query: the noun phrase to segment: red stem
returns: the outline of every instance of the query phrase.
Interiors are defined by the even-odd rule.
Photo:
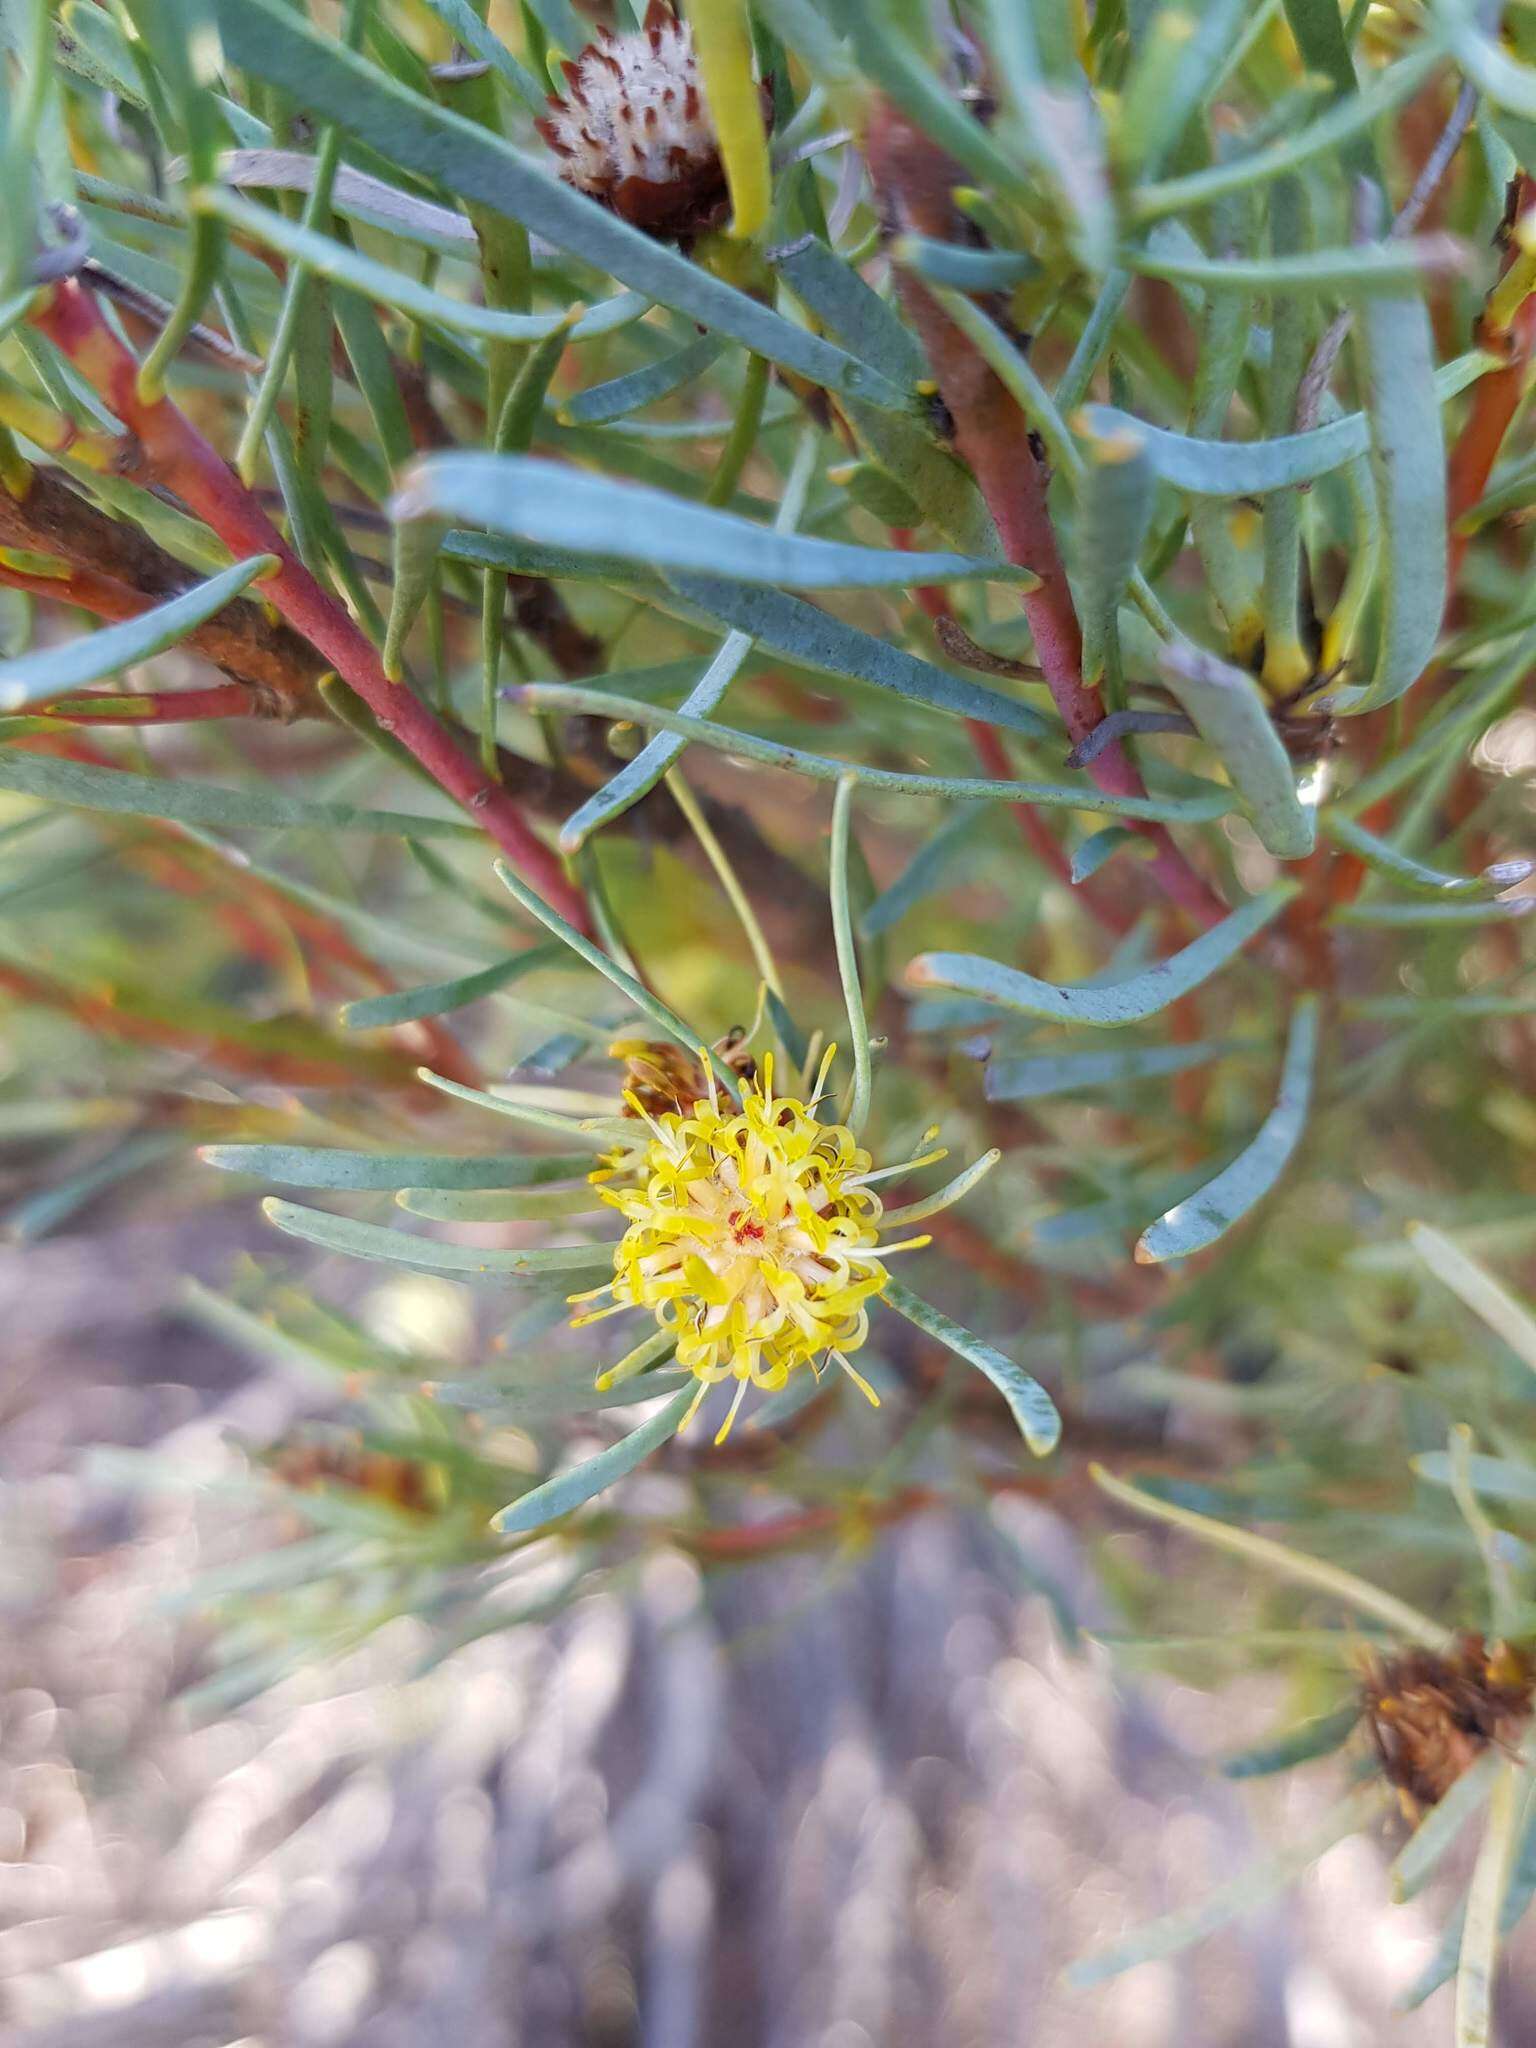
[[[1071,889],[1106,929],[1120,937],[1130,930],[1133,919],[1110,908],[1091,888],[1074,882],[1070,860],[1044,819],[1031,805],[1019,800],[1009,804],[1026,843],[1047,868]],[[1013,769],[999,731],[982,720],[966,718],[965,724],[978,758],[989,777],[1001,781],[1014,780]],[[955,617],[946,594],[939,585],[912,586],[913,597],[927,617],[934,620]],[[908,529],[892,529],[899,546],[910,547],[913,539]]]
[[[35,708],[43,715],[60,718],[61,722],[99,726],[138,726],[252,717],[258,694],[249,685],[233,682],[199,689],[160,693],[84,692],[66,698],[67,711],[49,703]]]
[[[145,403],[137,391],[139,364],[108,327],[91,297],[74,280],[59,285],[34,317],[38,326],[88,379],[143,448],[153,472],[211,527],[237,557],[270,553],[279,565],[259,589],[288,623],[304,636],[449,795],[479,821],[511,861],[559,913],[579,929],[588,929],[585,904],[566,878],[559,860],[527,826],[511,796],[467,755],[408,689],[389,682],[375,649],[347,614],[300,564],[250,492],[170,399]]]
[[[897,274],[900,301],[922,340],[954,427],[955,444],[974,474],[1010,561],[1034,571],[1039,585],[1021,598],[1041,669],[1075,747],[1105,716],[1103,701],[1083,682],[1080,627],[1046,503],[1047,472],[1032,443],[1027,420],[1001,380],[915,277],[904,269]],[[935,239],[957,239],[951,192],[961,178],[956,166],[906,118],[881,102],[871,123],[866,153],[876,190],[893,207],[899,224]],[[1226,915],[1226,906],[1180,851],[1164,825],[1138,823],[1157,849],[1147,866],[1171,900],[1204,926]],[[1102,791],[1117,796],[1145,796],[1142,778],[1118,741],[1089,763],[1089,776]]]
[[[1472,406],[1448,460],[1447,507],[1450,529],[1448,548],[1448,599],[1454,599],[1458,577],[1471,535],[1459,529],[1462,518],[1481,500],[1507,431],[1521,402],[1536,345],[1536,299],[1526,299],[1505,334],[1481,336],[1486,346],[1506,353],[1506,364],[1482,378],[1474,388]]]

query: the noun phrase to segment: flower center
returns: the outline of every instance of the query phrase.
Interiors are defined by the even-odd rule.
[[[631,1161],[603,1197],[623,1213],[629,1226],[615,1253],[614,1305],[649,1306],[663,1329],[676,1332],[679,1363],[706,1383],[730,1377],[771,1388],[781,1386],[794,1368],[861,1345],[868,1328],[864,1302],[885,1287],[886,1270],[874,1253],[881,1214],[880,1198],[863,1183],[871,1163],[845,1126],[821,1123],[801,1101],[775,1096],[747,1083],[739,1109],[710,1100],[647,1119],[652,1134],[642,1159]]]

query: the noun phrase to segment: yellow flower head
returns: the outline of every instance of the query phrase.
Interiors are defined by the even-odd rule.
[[[580,1300],[610,1294],[611,1302],[576,1319],[583,1323],[634,1305],[651,1309],[660,1329],[676,1337],[677,1363],[699,1381],[692,1414],[711,1385],[733,1377],[737,1393],[717,1441],[724,1440],[749,1385],[776,1391],[797,1368],[833,1358],[874,1402],[875,1392],[847,1361],[868,1336],[867,1302],[888,1284],[883,1255],[929,1242],[926,1237],[879,1248],[882,1204],[869,1181],[881,1178],[847,1126],[819,1120],[814,1109],[832,1056],[829,1051],[810,1102],[774,1094],[772,1056],[763,1058],[761,1078],[742,1082],[740,1107],[722,1101],[711,1077],[708,1096],[683,1109],[652,1114],[632,1092],[625,1099],[650,1130],[649,1142],[594,1174],[603,1200],[623,1214],[628,1226],[615,1251],[613,1281]]]

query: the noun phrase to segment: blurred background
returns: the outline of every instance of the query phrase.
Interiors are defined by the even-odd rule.
[[[335,1388],[236,1353],[184,1310],[184,1273],[217,1287],[265,1240],[248,1201],[208,1210],[190,1200],[155,1223],[100,1203],[53,1240],[0,1253],[6,1367],[0,1433],[0,2020],[25,2048],[181,2048],[645,2043],[650,2048],[864,2048],[883,2043],[1138,2048],[1436,2048],[1449,2037],[1449,1991],[1409,2015],[1392,2008],[1435,1949],[1445,1891],[1392,1906],[1384,1873],[1395,1842],[1355,1836],[1327,1852],[1297,1890],[1189,1953],[1081,1994],[1063,1987],[1062,1969],[1104,1937],[1209,1893],[1248,1860],[1265,1830],[1301,1841],[1340,1793],[1337,1758],[1260,1787],[1228,1786],[1210,1762],[1275,1722],[1276,1680],[1263,1676],[1207,1693],[1124,1667],[1070,1628],[1108,1622],[1074,1530],[1029,1502],[914,1516],[882,1536],[710,1575],[660,1550],[624,1586],[588,1594],[554,1621],[500,1628],[439,1661],[429,1626],[410,1620],[233,1708],[211,1687],[204,1596],[282,1534],[240,1478],[245,1452],[334,1405]],[[434,1325],[439,1342],[474,1344],[461,1289],[329,1264],[314,1280],[373,1328]],[[1506,1971],[1505,2040],[1536,2040],[1528,1938]],[[1142,1569],[1198,1571],[1204,1562],[1150,1531],[1111,1538]],[[90,1446],[149,1447],[187,1483],[142,1488]]]

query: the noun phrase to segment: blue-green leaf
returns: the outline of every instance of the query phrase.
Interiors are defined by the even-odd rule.
[[[1485,874],[1471,877],[1453,875],[1431,867],[1401,852],[1398,848],[1367,831],[1352,818],[1330,811],[1324,821],[1325,835],[1340,846],[1353,853],[1379,874],[1414,892],[1434,896],[1487,896],[1497,887],[1509,885]]]
[[[1308,432],[1246,442],[1203,439],[1171,432],[1105,405],[1084,408],[1084,418],[1102,435],[1127,427],[1143,435],[1153,467],[1165,481],[1200,496],[1246,497],[1309,482],[1368,452],[1371,432],[1365,412],[1351,413]],[[1435,373],[1436,396],[1442,405],[1499,364],[1497,356],[1476,349],[1448,363]]]
[[[214,615],[268,568],[276,567],[275,557],[263,555],[245,560],[140,616],[92,631],[58,645],[41,648],[14,661],[0,663],[0,713],[12,713],[29,704],[71,691],[145,660],[180,641]]]
[[[449,1190],[414,1187],[403,1188],[396,1195],[397,1206],[410,1214],[448,1223],[467,1223],[539,1220],[601,1213],[606,1205],[584,1174],[574,1186],[507,1190]],[[591,1162],[582,1160],[576,1170],[578,1174]]]
[[[1074,848],[1070,860],[1070,879],[1075,884],[1081,884],[1089,879],[1117,854],[1139,850],[1147,854],[1154,850],[1145,836],[1122,826],[1111,825],[1093,833]]]
[[[529,1534],[581,1506],[638,1467],[649,1455],[676,1434],[695,1390],[687,1386],[636,1429],[594,1457],[523,1494],[492,1518],[492,1527],[505,1536]]]
[[[1272,720],[1268,704],[1250,674],[1187,642],[1177,641],[1159,650],[1159,669],[1172,694],[1225,765],[1255,831],[1266,850],[1283,860],[1301,859],[1313,852],[1316,836],[1316,808],[1298,797],[1295,769]]]
[[[899,235],[890,251],[895,262],[934,283],[965,292],[1007,291],[1039,274],[1041,266],[1036,258],[1025,252],[974,247],[938,241],[914,234]]]
[[[985,1094],[990,1101],[1037,1100],[1081,1091],[1105,1089],[1185,1072],[1219,1057],[1245,1042],[1231,1039],[1212,1039],[1197,1042],[1078,1053],[1007,1058],[990,1061],[985,1071]]]
[[[559,833],[562,852],[577,853],[592,833],[637,802],[660,782],[683,749],[682,744],[657,736],[599,790],[567,818]],[[683,716],[702,718],[719,703],[753,646],[748,635],[731,631],[683,701]],[[598,715],[634,715],[617,701],[598,710]]]
[[[522,686],[510,694],[531,706],[625,719],[707,745],[723,752],[833,783],[848,775],[871,787],[962,800],[1018,799],[1038,806],[1128,816],[1149,821],[1190,823],[1207,821],[1233,808],[1226,792],[1206,783],[1201,793],[1176,798],[1123,796],[1088,785],[1058,785],[978,777],[939,776],[913,771],[881,769],[819,755],[704,719],[639,701],[573,685],[540,683]],[[564,830],[570,834],[583,813],[577,813]]]
[[[1470,250],[1457,237],[1437,233],[1382,242],[1249,259],[1168,256],[1131,248],[1122,256],[1129,268],[1146,275],[1199,286],[1207,291],[1247,290],[1368,300],[1384,294],[1400,295],[1405,287],[1429,276],[1464,273],[1471,267]]]
[[[910,965],[906,978],[913,986],[951,988],[1055,1022],[1109,1028],[1145,1021],[1202,983],[1237,954],[1297,893],[1295,883],[1283,882],[1247,902],[1178,953],[1122,980],[1061,987],[977,955],[934,953],[919,956]]]
[[[1117,617],[1149,529],[1155,492],[1155,475],[1143,436],[1127,428],[1108,436],[1094,433],[1089,426],[1079,436],[1084,460],[1078,487],[1079,501],[1076,554],[1083,642],[1083,680],[1091,686],[1102,680],[1107,660],[1118,657]]]
[[[605,382],[593,386],[567,400],[560,409],[560,419],[573,424],[599,424],[619,419],[682,388],[718,360],[724,345],[717,335],[700,336],[650,363]]]
[[[1352,1701],[1330,1713],[1311,1719],[1288,1731],[1225,1759],[1221,1767],[1224,1776],[1233,1779],[1245,1779],[1285,1772],[1301,1764],[1335,1753],[1359,1723],[1362,1709],[1357,1701]]]
[[[213,214],[312,271],[379,304],[394,307],[427,324],[491,340],[528,341],[543,339],[560,330],[568,318],[566,310],[537,314],[511,313],[459,299],[425,286],[407,272],[372,260],[354,249],[220,186],[197,191],[192,198],[200,212]],[[640,318],[652,303],[641,294],[626,291],[585,312],[568,332],[573,342],[609,333]]]
[[[860,919],[860,931],[866,939],[874,939],[893,927],[918,902],[940,885],[947,867],[961,846],[969,840],[986,817],[988,808],[983,805],[956,806],[940,829],[917,851],[894,881],[871,903]]]
[[[835,618],[806,601],[778,591],[709,576],[683,574],[670,579],[681,596],[754,641],[821,673],[848,677],[932,707],[1037,737],[1059,735],[1060,727],[1027,704],[964,678],[956,677],[919,657]]]
[[[808,236],[771,252],[769,260],[789,284],[795,295],[855,354],[881,371],[893,384],[909,386],[930,374],[921,349],[911,330],[850,265],[814,236]]]
[[[348,1030],[385,1028],[453,1011],[498,991],[528,973],[563,963],[564,949],[552,942],[531,947],[469,974],[434,983],[354,1001],[341,1008],[339,1021]]]
[[[1149,1960],[1176,1955],[1246,1913],[1259,1909],[1299,1879],[1333,1844],[1379,1820],[1384,1793],[1377,1783],[1358,1790],[1309,1828],[1288,1839],[1279,1850],[1263,1855],[1236,1877],[1217,1887],[1197,1904],[1154,1921],[1074,1964],[1066,1977],[1075,1990],[1087,1990]]]
[[[1369,458],[1380,516],[1382,538],[1379,580],[1381,614],[1375,672],[1367,687],[1333,692],[1330,708],[1342,713],[1364,713],[1394,701],[1417,682],[1433,655],[1445,608],[1447,572],[1446,455],[1434,378],[1435,345],[1425,301],[1416,296],[1373,299],[1362,308],[1356,324],[1356,345],[1371,432]]]
[[[1466,1461],[1467,1475],[1477,1494],[1486,1498],[1517,1502],[1536,1508],[1536,1467],[1482,1454],[1470,1454]],[[1426,1452],[1409,1459],[1413,1470],[1430,1483],[1450,1487],[1454,1477],[1450,1458],[1446,1452]]]
[[[0,751],[0,789],[64,805],[125,815],[152,817],[212,828],[362,830],[418,838],[480,836],[476,827],[458,819],[365,808],[292,796],[270,787],[231,788],[182,778],[153,776],[5,749]]]
[[[521,1156],[510,1154],[475,1156],[370,1153],[339,1148],[253,1143],[208,1145],[199,1150],[199,1159],[214,1167],[288,1185],[350,1191],[396,1191],[409,1187],[468,1190],[523,1188],[584,1175],[591,1170],[591,1155],[555,1156]]]
[[[428,457],[408,473],[392,506],[397,519],[446,518],[501,534],[670,569],[725,574],[743,581],[810,588],[885,587],[979,577],[1029,586],[1037,579],[1009,564],[946,553],[917,553],[869,548],[775,531],[741,517],[644,486],[582,471],[540,458],[467,453]]]
[[[1275,1107],[1248,1146],[1214,1179],[1163,1215],[1144,1232],[1135,1249],[1137,1263],[1155,1263],[1189,1256],[1215,1242],[1271,1191],[1291,1159],[1304,1129],[1311,1104],[1319,1025],[1317,998],[1304,995],[1294,1010]]]
[[[1036,1380],[1002,1353],[899,1283],[888,1282],[881,1296],[885,1303],[988,1377],[1004,1397],[1030,1450],[1037,1456],[1046,1456],[1058,1446],[1062,1421],[1053,1401]]]
[[[1317,1061],[1317,998],[1304,994],[1293,1013],[1276,1103],[1251,1142],[1214,1179],[1161,1215],[1137,1242],[1137,1265],[1150,1267],[1167,1260],[1183,1260],[1218,1240],[1274,1188],[1301,1139],[1313,1098],[1313,1070]]]
[[[687,315],[823,386],[886,404],[903,405],[908,396],[852,355],[806,332],[712,275],[708,269],[640,232],[479,126],[411,92],[276,0],[210,0],[227,58],[257,77],[288,90],[311,116],[329,120],[394,162],[524,225],[638,292]]]
[[[446,1274],[467,1280],[552,1279],[561,1285],[571,1276],[612,1270],[612,1245],[586,1245],[523,1251],[494,1250],[432,1240],[269,1197],[262,1205],[265,1216],[282,1232],[328,1251],[418,1271]]]

